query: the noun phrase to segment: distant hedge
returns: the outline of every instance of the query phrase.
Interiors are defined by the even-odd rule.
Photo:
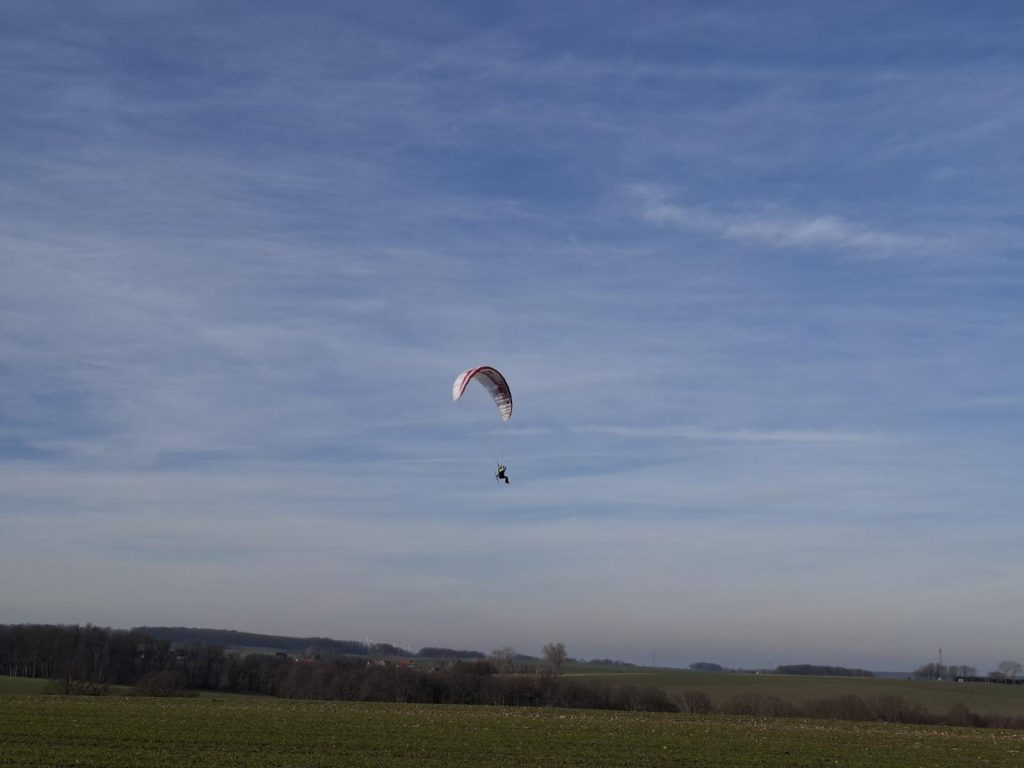
[[[776,674],[797,675],[827,676],[850,677],[875,677],[873,672],[861,669],[851,669],[842,667],[805,664],[798,665],[787,665],[776,667]]]
[[[743,693],[716,704],[699,690],[672,694],[653,686],[613,685],[608,682],[551,674],[538,665],[517,666],[507,674],[490,660],[403,663],[393,664],[358,656],[298,660],[283,653],[228,653],[223,646],[194,645],[174,648],[169,642],[152,638],[140,630],[122,631],[86,626],[0,625],[0,674],[54,680],[51,692],[70,695],[109,693],[111,685],[132,685],[143,695],[170,696],[198,690],[259,694],[296,699],[581,708],[658,712],[713,713],[762,717],[791,717],[1024,729],[1024,717],[974,713],[961,703],[942,713],[934,713],[894,695],[865,699],[851,695],[796,704],[772,695]]]

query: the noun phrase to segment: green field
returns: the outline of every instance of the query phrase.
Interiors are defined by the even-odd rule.
[[[260,699],[21,696],[0,696],[0,766],[118,768],[124,766],[264,767],[341,766],[431,766],[487,768],[491,766],[665,766],[713,768],[831,766],[959,768],[964,765],[1017,766],[1024,764],[1024,732],[711,716],[641,714],[579,710],[306,702]]]
[[[1024,686],[869,678],[823,677],[816,676],[710,673],[679,670],[654,670],[642,668],[627,671],[571,672],[566,676],[618,685],[652,686],[674,693],[698,690],[708,695],[717,708],[734,696],[752,693],[777,697],[800,705],[808,701],[851,695],[866,699],[896,696],[936,714],[946,713],[955,704],[964,704],[974,713],[1024,716]]]
[[[684,670],[636,668],[614,671],[588,665],[572,665],[564,677],[621,686],[656,687],[673,694],[697,691],[706,693],[718,710],[732,697],[750,694],[777,697],[798,705],[810,701],[852,695],[867,700],[889,696],[900,697],[910,704],[920,706],[935,714],[947,713],[954,705],[963,704],[973,713],[1024,716],[1024,686],[903,680],[896,679],[766,675],[694,672]],[[0,695],[45,693],[50,685],[48,681],[0,676]],[[230,698],[236,694],[202,692],[202,696]],[[113,693],[125,693],[130,689],[119,689]]]
[[[0,677],[0,766],[254,766],[543,766],[787,766],[923,766],[957,768],[964,765],[1024,766],[1024,731],[767,718],[632,713],[582,710],[317,702],[212,694],[196,698],[158,699],[118,695],[95,697],[45,695],[48,681]],[[875,679],[700,673],[675,670],[632,669],[627,671],[578,671],[568,676],[620,685],[656,686],[672,692],[702,690],[718,705],[733,696],[753,693],[801,701],[849,695],[871,698],[894,695],[940,713],[961,702],[976,712],[1024,713],[1024,691],[1020,687]]]
[[[0,676],[0,695],[35,694],[45,693],[50,685],[50,680],[16,677]]]

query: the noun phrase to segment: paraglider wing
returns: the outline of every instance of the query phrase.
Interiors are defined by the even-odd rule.
[[[503,421],[508,421],[512,413],[512,399],[510,389],[503,375],[495,368],[488,366],[480,366],[465,371],[456,378],[453,387],[453,400],[459,400],[471,382],[475,380],[485,387],[495,402]]]

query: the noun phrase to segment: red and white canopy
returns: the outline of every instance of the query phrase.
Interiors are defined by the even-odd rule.
[[[503,421],[508,421],[512,413],[512,399],[510,389],[503,375],[496,369],[490,366],[480,366],[463,371],[456,379],[453,386],[453,400],[459,400],[471,382],[475,380],[485,387],[494,400]]]

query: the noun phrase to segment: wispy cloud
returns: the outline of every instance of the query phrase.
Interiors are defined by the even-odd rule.
[[[766,245],[774,249],[830,249],[852,252],[865,257],[879,257],[937,255],[947,251],[947,247],[935,239],[901,233],[855,223],[834,215],[806,216],[774,211],[723,212],[703,207],[677,205],[664,199],[664,192],[649,186],[634,186],[634,194],[641,198],[640,215],[643,220],[653,224],[674,227],[687,232],[729,240]]]
[[[705,441],[800,443],[872,443],[889,442],[895,439],[893,435],[819,430],[755,430],[745,429],[717,430],[688,426],[668,426],[660,425],[651,427],[619,426],[591,426],[578,428],[584,432],[640,439],[669,439]]]

